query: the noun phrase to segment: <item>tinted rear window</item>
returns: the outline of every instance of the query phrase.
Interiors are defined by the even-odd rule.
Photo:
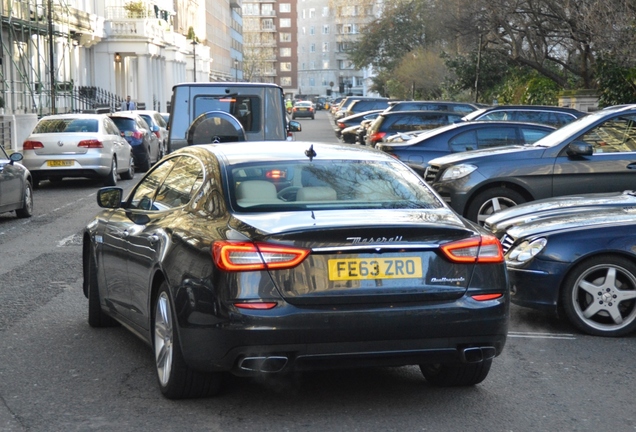
[[[229,168],[229,194],[233,207],[240,211],[253,212],[266,211],[270,212],[315,209],[367,209],[380,208],[425,209],[441,208],[443,205],[425,185],[421,178],[398,162],[333,160],[313,161],[302,160],[295,162],[264,162],[236,165]]]
[[[66,118],[64,119],[44,119],[40,120],[34,129],[33,133],[58,133],[81,132],[98,132],[98,120],[94,119],[74,119]]]
[[[221,111],[233,115],[241,124],[246,132],[257,132],[261,130],[260,120],[261,116],[260,109],[262,105],[260,98],[253,96],[222,96],[202,95],[194,98],[194,115],[195,119],[200,115],[212,111]]]
[[[110,117],[113,121],[121,131],[133,131],[137,129],[136,126],[136,122],[132,119],[121,117]]]

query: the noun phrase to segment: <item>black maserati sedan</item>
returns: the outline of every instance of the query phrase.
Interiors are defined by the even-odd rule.
[[[223,375],[276,374],[322,368],[418,365],[427,381],[439,386],[469,386],[485,380],[494,358],[502,352],[506,339],[509,314],[508,280],[500,242],[476,224],[457,216],[409,167],[381,151],[344,145],[295,142],[243,142],[188,146],[166,156],[124,197],[121,187],[101,188],[96,197],[101,210],[83,232],[83,291],[88,300],[88,323],[95,328],[121,323],[153,348],[159,387],[167,398],[205,397],[217,393]]]
[[[588,334],[600,336],[622,336],[636,331],[636,208],[632,205],[603,205],[598,200],[595,207],[574,207],[562,212],[547,211],[542,216],[509,226],[502,237],[511,285],[511,302],[521,306],[545,311],[567,317],[575,327]],[[632,197],[626,193],[625,198]]]

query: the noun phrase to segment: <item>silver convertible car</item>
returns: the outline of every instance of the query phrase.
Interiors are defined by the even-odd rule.
[[[101,188],[96,198],[103,209],[87,226],[83,235],[84,294],[88,299],[88,322],[95,327],[122,323],[153,348],[159,387],[167,398],[203,397],[218,392],[222,374],[275,374],[321,368],[418,365],[426,379],[434,385],[459,386],[475,385],[487,377],[493,358],[502,352],[506,340],[509,312],[508,281],[500,242],[477,225],[458,216],[441,201],[415,172],[399,161],[379,151],[343,145],[269,141],[187,146],[163,158],[124,198],[122,188]]]

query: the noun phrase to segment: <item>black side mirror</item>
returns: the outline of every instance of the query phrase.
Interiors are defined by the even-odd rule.
[[[299,132],[302,130],[301,123],[297,121],[293,120],[290,120],[288,123],[288,128],[290,132]]]
[[[593,146],[587,142],[581,141],[573,141],[566,147],[566,152],[568,156],[589,156],[593,155]]]
[[[18,162],[22,160],[23,159],[23,155],[22,154],[18,152],[14,152],[9,156],[10,162],[12,165],[14,162]]]
[[[100,207],[105,208],[109,208],[113,209],[120,208],[122,204],[123,189],[118,187],[106,187],[98,190],[97,195],[97,202]]]

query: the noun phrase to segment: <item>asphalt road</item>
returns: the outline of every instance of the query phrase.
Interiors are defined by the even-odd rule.
[[[386,368],[306,373],[291,382],[260,378],[229,378],[224,394],[215,398],[174,402],[163,398],[157,387],[151,350],[123,328],[93,329],[86,322],[87,301],[81,292],[81,249],[79,232],[97,211],[94,194],[100,183],[86,180],[68,180],[56,185],[45,182],[35,192],[35,215],[27,220],[18,220],[11,214],[0,215],[0,431],[402,431],[624,431],[636,429],[636,415],[633,405],[636,378],[631,360],[636,356],[635,335],[615,340],[581,335],[566,322],[512,306],[509,340],[503,354],[495,360],[488,379],[474,388],[440,389],[428,385],[416,367]],[[324,110],[313,120],[301,118],[303,128],[296,140],[336,141]],[[119,184],[128,189],[141,177]]]

